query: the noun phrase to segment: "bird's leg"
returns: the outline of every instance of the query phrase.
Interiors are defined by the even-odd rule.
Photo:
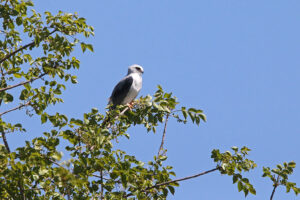
[[[134,106],[135,102],[133,101],[129,103],[128,106],[130,109],[131,110]]]

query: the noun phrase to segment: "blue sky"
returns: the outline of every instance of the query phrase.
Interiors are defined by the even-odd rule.
[[[174,167],[178,177],[191,175],[216,167],[209,155],[213,149],[229,150],[231,146],[241,147],[245,145],[252,149],[250,157],[259,165],[253,172],[246,174],[258,192],[256,196],[249,195],[246,199],[268,199],[273,188],[270,181],[261,177],[263,166],[275,167],[276,164],[293,160],[299,164],[290,180],[300,184],[300,159],[299,155],[300,129],[299,125],[300,115],[300,95],[299,91],[300,79],[300,61],[299,57],[300,47],[300,2],[295,0],[281,1],[277,0],[253,1],[242,0],[204,1],[155,0],[149,1],[132,0],[114,1],[92,0],[88,1],[72,0],[53,0],[49,1],[35,1],[37,11],[49,10],[53,12],[60,10],[68,12],[77,12],[95,27],[95,37],[87,41],[94,45],[95,53],[76,54],[81,61],[81,68],[78,73],[79,85],[69,86],[63,96],[65,103],[57,106],[53,109],[74,117],[81,117],[84,112],[88,112],[94,106],[103,112],[110,94],[115,84],[126,74],[128,66],[135,63],[143,66],[145,71],[141,95],[153,94],[160,83],[166,91],[172,91],[179,99],[182,106],[202,108],[207,116],[208,121],[198,127],[190,123],[186,125],[178,124],[172,119],[169,124],[166,139],[168,163]],[[174,196],[167,198],[172,200],[193,199],[244,199],[243,193],[238,193],[236,185],[232,184],[231,177],[221,176],[218,172],[181,183]],[[157,153],[163,128],[159,129],[157,134],[149,134],[141,127],[130,128],[131,140],[120,142],[119,146],[143,161],[151,160]],[[9,142],[16,146],[46,130],[44,126],[37,125],[37,117],[26,118],[28,133],[22,136],[9,136]],[[286,194],[283,188],[278,188],[273,199],[296,199],[294,193]],[[19,116],[21,120],[24,110],[18,113],[7,114],[7,120]]]

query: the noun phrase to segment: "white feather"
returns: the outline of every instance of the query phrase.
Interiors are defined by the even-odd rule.
[[[140,91],[142,87],[142,78],[141,74],[137,73],[132,73],[128,76],[131,76],[133,78],[133,82],[128,93],[128,94],[122,102],[123,106],[125,104],[127,104],[133,101],[136,97]]]

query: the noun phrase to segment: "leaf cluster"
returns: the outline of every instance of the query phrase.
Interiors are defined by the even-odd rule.
[[[238,191],[243,191],[246,197],[249,193],[256,195],[256,191],[252,184],[250,183],[248,178],[244,178],[242,175],[242,172],[247,172],[253,169],[257,166],[255,162],[246,158],[250,150],[250,149],[244,146],[240,149],[237,147],[232,147],[233,152],[232,154],[229,150],[223,153],[221,153],[219,149],[214,149],[212,152],[211,158],[217,163],[217,167],[219,170],[221,174],[225,174],[231,176],[232,176],[233,182],[234,184],[237,183]]]
[[[296,195],[298,195],[300,192],[300,188],[296,187],[296,183],[288,181],[289,179],[289,174],[290,176],[293,172],[295,167],[296,167],[296,163],[292,161],[290,162],[284,162],[283,165],[279,164],[278,163],[277,168],[271,169],[268,167],[263,167],[263,177],[268,177],[273,183],[273,187],[275,188],[279,186],[283,186],[286,188],[286,192],[289,193],[291,189],[293,190]]]

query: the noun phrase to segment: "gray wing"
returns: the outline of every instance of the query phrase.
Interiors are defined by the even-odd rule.
[[[127,76],[118,83],[114,88],[110,98],[110,103],[113,103],[114,105],[118,105],[122,103],[122,102],[128,94],[131,86],[133,82],[133,80],[132,76]]]

